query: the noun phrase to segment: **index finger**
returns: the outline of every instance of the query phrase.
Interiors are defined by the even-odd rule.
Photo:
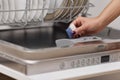
[[[77,27],[81,26],[81,20],[82,19],[78,18],[76,19],[71,23],[73,24]]]

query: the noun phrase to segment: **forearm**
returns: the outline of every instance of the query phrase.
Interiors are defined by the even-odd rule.
[[[100,23],[103,27],[107,25],[115,19],[120,15],[120,0],[112,0],[109,4],[98,17]]]

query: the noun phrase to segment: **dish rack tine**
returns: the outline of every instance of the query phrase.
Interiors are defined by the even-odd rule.
[[[4,22],[2,18],[0,21],[0,26],[9,26],[11,27],[7,29],[15,29],[13,28],[18,29],[16,28],[21,29],[18,27],[27,28],[32,25],[33,25],[35,28],[37,24],[37,28],[39,23],[39,26],[42,22],[42,24],[47,23],[63,22],[69,22],[73,20],[74,19],[73,14],[74,9],[81,7],[83,7],[82,11],[79,13],[85,16],[86,15],[89,8],[90,7],[95,5],[90,5],[88,0],[81,0],[83,3],[83,1],[87,1],[87,2],[86,4],[81,6],[81,5],[79,6],[75,5],[75,2],[76,0],[67,0],[71,2],[69,6],[64,6],[66,5],[62,6],[58,7],[60,8],[56,8],[57,2],[57,0],[55,0],[55,3],[53,8],[46,8],[45,5],[48,0],[43,0],[43,8],[39,9],[40,8],[35,9],[33,9],[35,8],[31,9],[31,3],[35,0],[26,0],[26,5],[25,9],[16,9],[15,7],[15,10],[10,10],[12,9],[7,10],[3,10],[2,11],[1,6],[6,4],[2,4],[0,7],[0,17],[2,13],[9,12],[15,12],[15,15],[18,10],[20,12],[24,11],[24,13],[22,19],[18,22],[14,19],[12,23],[9,21],[5,22],[5,20]],[[45,20],[43,14],[44,16],[44,11],[47,10],[51,10],[53,11],[60,10],[63,9],[65,11],[64,9],[69,9],[69,13],[66,13],[65,15],[67,14],[67,17],[69,14],[69,17],[59,19],[55,19],[55,13],[52,14],[54,14],[52,19],[50,20]],[[41,10],[42,12],[41,11],[41,15],[38,20],[39,21],[34,21],[33,19],[30,21],[28,21],[28,15],[34,10],[34,11],[37,10]],[[10,4],[9,2],[9,6],[10,8]],[[48,12],[47,14],[49,14]],[[1,28],[0,30],[2,30]],[[77,0],[78,1],[80,0]],[[33,5],[32,6],[33,8]]]

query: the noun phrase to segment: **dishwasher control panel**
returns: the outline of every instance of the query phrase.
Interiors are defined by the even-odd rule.
[[[105,63],[113,62],[120,61],[120,52],[112,53],[114,54],[109,54],[109,50],[106,54],[106,52],[100,52],[100,55],[99,53],[93,54],[88,54],[81,56],[83,55],[79,56],[79,55],[75,57],[70,57],[72,58],[68,57],[70,58],[66,58],[66,61],[64,58],[64,62],[63,60],[59,65],[59,68],[62,69],[66,69],[75,68],[88,66],[97,65]]]

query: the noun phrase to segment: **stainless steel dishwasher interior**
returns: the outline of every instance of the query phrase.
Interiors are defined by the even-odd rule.
[[[62,25],[64,24],[62,23],[58,24],[55,24],[58,26],[47,26],[35,28],[28,29],[27,27],[27,29],[8,30],[0,31],[1,46],[0,50],[4,52],[4,51],[11,54],[12,55],[11,53],[13,53],[13,54],[18,56],[21,55],[22,57],[26,57],[23,55],[26,54],[30,52],[30,54],[32,50],[34,54],[34,51],[41,50],[39,51],[41,54],[42,50],[44,54],[45,53],[44,50],[47,51],[45,50],[50,49],[56,46],[55,44],[55,40],[58,39],[63,38],[67,38],[67,33],[66,35],[65,29],[68,27],[65,27],[69,25],[67,24]],[[31,58],[33,57],[31,54]],[[30,56],[29,53],[28,55]],[[27,55],[26,56],[27,58]]]
[[[68,26],[70,24],[62,23],[55,23],[54,26],[47,26],[35,28],[28,29],[12,30],[8,30],[0,31],[0,35],[1,43],[0,42],[1,47],[1,51],[6,52],[8,54],[19,57],[25,59],[32,60],[52,58],[64,56],[70,56],[74,54],[78,54],[77,52],[75,53],[74,48],[68,48],[70,49],[64,48],[57,48],[55,44],[55,40],[58,39],[68,38],[66,33],[65,30]],[[104,39],[107,39],[106,43],[107,42],[110,40],[119,40],[120,36],[120,35],[118,35],[120,32],[119,30],[117,30],[110,28],[106,28],[100,33],[96,35]],[[75,48],[79,53],[79,48]],[[64,49],[66,52],[66,54],[65,54]],[[69,51],[66,51],[67,49]]]
[[[60,48],[56,47],[55,42],[56,39],[59,39],[68,38],[66,33],[65,30],[68,26],[69,24],[60,23],[56,23],[54,26],[50,26],[27,29],[15,30],[5,30],[0,31],[0,40],[1,38],[0,45],[0,51],[1,51],[0,55],[5,58],[1,58],[0,60],[1,64],[2,64],[9,67],[14,69],[15,70],[19,71],[28,75],[41,73],[46,72],[60,70],[55,68],[53,70],[52,67],[48,68],[49,69],[44,68],[46,66],[52,64],[57,66],[57,65],[61,64],[62,59],[64,60],[73,56],[80,57],[78,56],[84,54],[85,56],[88,52],[92,52],[90,54],[100,54],[94,52],[92,51],[96,51],[96,45],[91,45],[94,47],[87,46],[83,47],[81,46],[66,48]],[[120,32],[119,30],[117,30],[110,28],[106,28],[100,33],[96,35],[102,38],[103,38],[103,42],[107,43],[112,42],[117,42],[119,43],[120,39],[120,35],[118,35]],[[114,51],[103,52],[99,53],[102,54],[110,53],[108,54],[119,53],[119,52],[120,47],[118,43],[118,47],[119,49]],[[38,70],[37,68],[39,67],[39,68],[41,67],[43,69]],[[93,44],[92,42],[91,44]],[[16,66],[18,67],[15,67]]]
[[[57,24],[60,26],[47,26],[35,28],[27,29],[10,30],[8,30],[0,31],[0,39],[5,41],[8,42],[24,47],[31,49],[35,49],[46,48],[54,47],[56,46],[55,44],[55,40],[58,39],[67,38],[67,33],[66,35],[65,29],[68,27],[65,27],[69,25],[67,24],[63,25],[61,24]]]
[[[61,23],[57,23],[53,26],[49,26],[36,28],[29,29],[13,30],[9,30],[1,31],[0,34],[1,44],[0,42],[1,47],[0,50],[4,52],[11,55],[16,56],[20,58],[22,58],[26,60],[36,60],[43,59],[54,58],[58,57],[69,56],[73,55],[78,54],[79,50],[79,47],[71,48],[57,48],[55,44],[55,40],[58,39],[68,38],[66,33],[65,30],[67,28],[68,24]],[[120,35],[117,35],[120,33],[119,30],[117,30],[110,28],[106,28],[106,29],[101,32],[102,33],[97,34],[97,36],[102,37],[104,41],[105,40],[107,39],[107,43],[108,42],[112,40],[112,41],[119,40],[120,36]],[[56,52],[57,50],[57,54]],[[65,53],[67,54],[64,54]]]

